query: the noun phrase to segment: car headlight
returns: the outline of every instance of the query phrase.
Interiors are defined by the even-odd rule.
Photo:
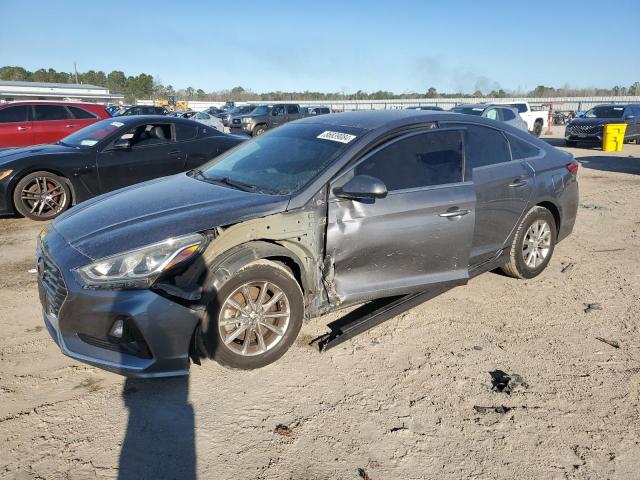
[[[87,288],[148,288],[163,273],[174,268],[178,265],[188,261],[203,249],[206,243],[206,238],[200,234],[192,234],[183,236],[172,238],[153,244],[98,260],[85,266],[75,269]]]
[[[242,123],[251,123],[252,119],[250,118],[242,118]]]

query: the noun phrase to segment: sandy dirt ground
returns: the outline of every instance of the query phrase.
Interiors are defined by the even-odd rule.
[[[227,370],[212,362],[193,367],[191,377],[148,381],[130,380],[73,361],[60,353],[43,328],[33,269],[34,238],[42,225],[22,219],[0,219],[0,477],[26,479],[126,478],[131,479],[434,479],[486,478],[523,479],[640,479],[640,277],[640,145],[625,145],[623,153],[605,154],[598,149],[570,149],[582,163],[580,171],[581,206],[574,234],[558,246],[547,270],[535,280],[519,281],[489,272],[324,354],[307,344],[335,317],[323,317],[306,324],[291,351],[276,364],[251,373]],[[500,370],[512,378],[504,391],[493,388],[491,373]]]

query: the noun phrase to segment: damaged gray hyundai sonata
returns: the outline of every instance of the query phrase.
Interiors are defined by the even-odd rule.
[[[45,324],[62,351],[75,359],[128,376],[151,377],[187,374],[191,363],[209,357],[228,367],[247,369],[262,367],[280,358],[294,341],[304,320],[351,305],[369,308],[361,315],[347,314],[351,322],[341,322],[325,342],[351,336],[448,289],[466,283],[473,276],[499,267],[511,277],[533,278],[546,268],[556,244],[572,232],[578,207],[577,163],[572,156],[508,125],[483,118],[448,113],[398,110],[379,112],[356,112],[313,117],[290,123],[236,147],[196,170],[135,185],[89,200],[58,217],[39,237],[37,252],[39,286]]]

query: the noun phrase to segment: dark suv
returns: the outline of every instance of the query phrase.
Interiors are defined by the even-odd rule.
[[[241,131],[252,136],[259,136],[268,130],[284,124],[294,120],[297,120],[304,117],[298,104],[275,104],[273,105],[266,105],[258,106],[248,114],[231,118],[230,128],[232,133]]]
[[[565,132],[565,140],[567,146],[576,146],[578,142],[593,143],[601,143],[603,139],[604,125],[612,123],[626,123],[627,127],[625,135],[625,142],[634,141],[638,142],[640,138],[640,104],[609,104],[605,105],[598,105],[592,108],[578,118],[573,119],[566,125]]]

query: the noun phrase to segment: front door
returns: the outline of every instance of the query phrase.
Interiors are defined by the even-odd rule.
[[[33,106],[32,123],[33,139],[36,144],[54,143],[70,134],[75,130],[72,116],[65,106],[61,105],[43,104]]]
[[[154,178],[171,175],[184,170],[185,162],[185,155],[179,145],[175,140],[174,133],[170,123],[157,122],[139,125],[117,138],[130,141],[130,148],[126,150],[113,149],[113,144],[117,139],[98,154],[97,162],[102,192],[106,192]]]
[[[284,105],[274,105],[271,112],[271,127],[276,127],[286,123],[286,111]]]
[[[385,183],[388,193],[385,198],[370,200],[349,200],[331,196],[328,209],[327,258],[333,269],[333,292],[344,305],[372,299],[423,290],[430,286],[465,284],[468,278],[468,262],[475,217],[475,197],[473,185],[463,179],[463,152],[462,131],[457,129],[440,130],[432,129],[400,136],[378,147],[332,183],[331,189],[342,186],[353,176],[362,174],[376,177]]]

